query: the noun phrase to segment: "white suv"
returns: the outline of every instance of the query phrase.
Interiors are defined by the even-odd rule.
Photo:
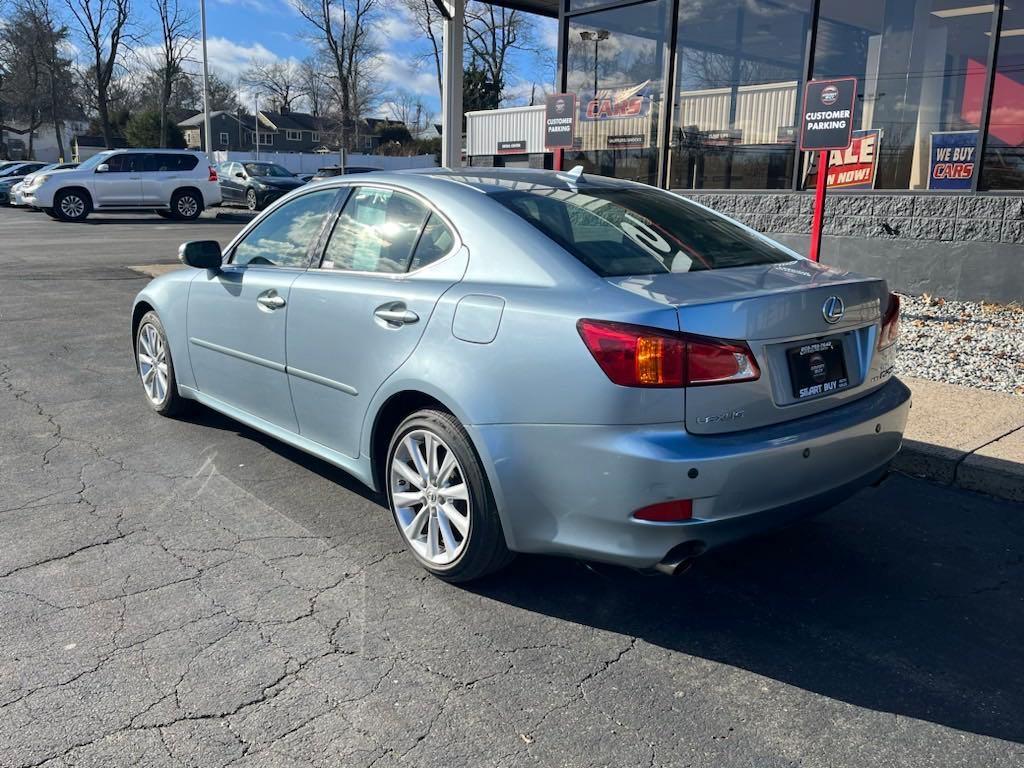
[[[73,170],[38,175],[32,188],[22,190],[26,204],[43,210],[53,217],[65,221],[82,221],[93,211],[154,210],[163,217],[187,220],[196,219],[205,208],[221,205],[221,194],[216,171],[201,152],[160,149],[129,149],[102,152],[85,161]]]

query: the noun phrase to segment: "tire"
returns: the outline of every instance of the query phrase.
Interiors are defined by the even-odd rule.
[[[197,192],[190,190],[182,190],[177,192],[172,196],[171,203],[171,216],[176,219],[180,220],[189,221],[194,220],[199,217],[203,209],[203,201],[201,197]]]
[[[261,208],[255,190],[251,189],[247,189],[245,198],[246,208],[251,211],[259,211]]]
[[[92,204],[88,195],[80,190],[72,189],[59,191],[54,198],[53,212],[58,220],[69,222],[76,222],[85,221],[92,209]]]
[[[174,367],[166,334],[156,312],[149,311],[141,319],[135,333],[135,357],[146,400],[152,409],[164,416],[170,417],[179,415],[186,410],[189,402],[180,396],[177,389]],[[158,365],[147,364],[146,360],[156,358]],[[164,367],[163,372],[159,367],[160,362]],[[155,372],[150,378],[150,370]]]
[[[514,556],[507,547],[496,505],[481,464],[465,430],[455,417],[448,412],[430,409],[418,411],[404,420],[395,431],[387,451],[387,463],[380,474],[386,486],[388,504],[396,524],[407,546],[422,567],[440,579],[454,583],[464,583],[483,577],[508,565]],[[433,466],[424,482],[423,471],[431,461],[425,457],[434,454]],[[449,497],[445,491],[456,489],[456,493]],[[410,451],[418,452],[418,460]]]

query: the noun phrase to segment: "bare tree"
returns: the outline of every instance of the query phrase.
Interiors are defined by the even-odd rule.
[[[161,30],[161,57],[156,64],[156,73],[160,81],[160,94],[158,106],[160,117],[160,147],[166,147],[168,140],[168,110],[177,81],[185,75],[183,66],[193,50],[195,41],[195,12],[191,8],[183,7],[178,0],[152,0],[152,7],[159,19]]]
[[[434,0],[400,0],[409,12],[416,27],[428,41],[431,47],[427,53],[420,57],[420,60],[432,59],[435,68],[439,97],[442,93],[442,55],[443,33],[443,19]]]
[[[535,25],[529,16],[520,11],[474,1],[467,3],[465,15],[465,43],[473,58],[484,71],[487,79],[498,87],[497,98],[499,102],[504,99],[504,85],[510,81],[514,70],[510,63],[510,55],[516,51],[534,54],[538,52]]]
[[[272,61],[254,60],[242,75],[242,81],[268,95],[278,110],[285,111],[291,110],[294,101],[302,95],[303,83],[301,69],[292,61]]]
[[[434,115],[427,107],[419,96],[400,89],[388,106],[391,118],[401,122],[406,126],[413,137],[417,138],[427,131],[432,123]]]
[[[371,35],[372,25],[379,15],[381,0],[293,0],[295,8],[310,26],[315,43],[324,47],[334,70],[334,88],[337,95],[339,144],[348,149],[350,135],[360,102],[365,99],[365,78],[369,64],[376,51]]]
[[[322,55],[312,55],[303,60],[299,67],[300,93],[305,98],[310,112],[314,115],[320,116],[325,114],[330,106],[331,92],[329,80]]]
[[[113,136],[110,119],[108,92],[116,68],[122,57],[132,11],[132,0],[63,0],[74,18],[91,57],[92,78],[96,94],[96,102],[106,146],[112,148]]]

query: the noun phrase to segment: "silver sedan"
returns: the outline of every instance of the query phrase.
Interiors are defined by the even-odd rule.
[[[817,265],[731,219],[673,194],[638,184],[568,172],[463,169],[341,177],[300,189],[276,202],[224,248],[211,240],[185,243],[179,257],[190,267],[153,280],[136,298],[132,319],[135,354],[147,402],[167,416],[196,401],[342,468],[386,497],[399,531],[420,565],[443,579],[463,582],[498,570],[517,552],[553,553],[675,573],[705,550],[828,507],[881,478],[900,445],[909,407],[909,390],[892,376],[900,305],[884,282]]]

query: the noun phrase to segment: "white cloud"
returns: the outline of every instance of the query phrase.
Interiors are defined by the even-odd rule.
[[[246,69],[254,59],[269,61],[275,61],[281,58],[275,53],[259,43],[246,44],[233,41],[223,37],[208,38],[208,58],[210,67],[216,70],[223,75],[233,79]],[[196,55],[201,57],[201,47],[197,47]]]
[[[406,51],[403,56],[393,51],[385,51],[376,56],[376,65],[377,79],[384,86],[381,100],[385,102],[398,91],[406,91],[420,96],[432,105],[436,105],[438,94],[436,72],[431,61],[416,62]]]

